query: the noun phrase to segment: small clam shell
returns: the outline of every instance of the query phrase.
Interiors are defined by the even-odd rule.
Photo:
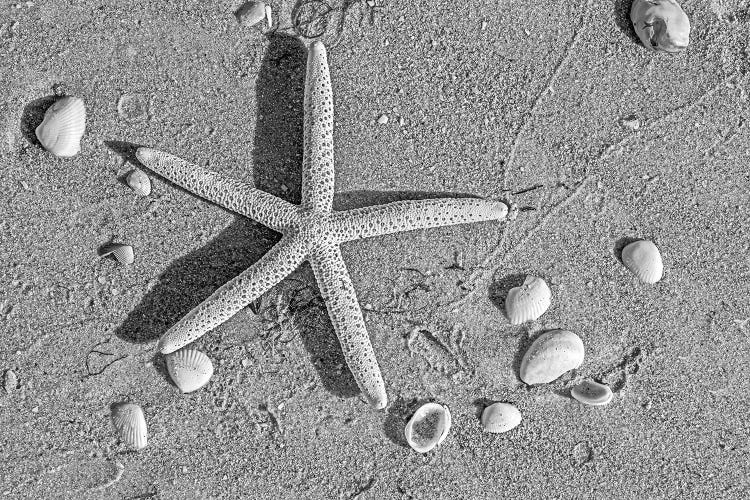
[[[686,49],[689,43],[690,23],[686,14],[675,0],[633,0],[630,15],[635,30],[644,46],[651,50],[675,53]]]
[[[621,256],[623,264],[643,283],[652,284],[657,282],[663,277],[663,262],[659,250],[653,242],[646,240],[641,240],[630,243],[623,248]]]
[[[17,376],[13,370],[7,369],[4,374],[3,387],[6,393],[10,393],[15,390],[18,386],[18,380]]]
[[[407,441],[414,450],[420,453],[427,453],[435,447],[441,444],[446,437],[451,426],[451,415],[449,410],[446,406],[436,403],[426,403],[418,409],[406,425],[404,433]]]
[[[582,340],[575,334],[569,331],[559,329],[546,332],[536,339],[525,353],[520,366],[520,378],[527,384],[531,385],[551,382],[570,370],[578,367],[582,364],[584,357],[584,346]]]
[[[531,320],[535,320],[541,316],[549,307],[551,303],[551,292],[547,284],[542,278],[531,276],[527,276],[524,282],[521,286],[512,288],[509,292],[505,301],[505,306],[506,314],[511,324],[517,325]]]
[[[235,11],[235,16],[238,22],[244,25],[253,26],[266,18],[266,6],[264,2],[260,1],[247,1]]]
[[[135,169],[127,175],[126,180],[128,186],[132,188],[134,192],[140,196],[148,196],[151,192],[151,181],[146,173],[138,169]]]
[[[36,129],[36,135],[43,147],[57,157],[72,157],[80,151],[80,142],[85,130],[86,112],[83,100],[76,97],[65,97],[55,102],[46,112],[43,121]]]
[[[486,407],[483,412],[481,418],[481,423],[485,430],[492,433],[504,433],[509,431],[518,426],[522,420],[522,416],[519,410],[512,404],[497,402]]]
[[[126,244],[116,243],[111,243],[101,247],[99,250],[99,256],[103,257],[111,255],[119,262],[124,265],[131,265],[134,261],[134,252],[132,246]]]
[[[115,428],[119,434],[121,440],[124,444],[137,450],[144,448],[147,444],[147,428],[144,414],[140,406],[130,403],[124,403],[114,406],[112,413],[112,420]]]
[[[193,349],[185,348],[166,355],[167,368],[171,378],[177,387],[184,393],[188,393],[193,392],[201,388],[208,383],[214,372],[214,370],[211,360],[203,352]]]
[[[571,389],[571,396],[580,402],[589,405],[599,406],[608,404],[611,400],[613,396],[612,391],[609,386],[597,382],[592,380],[584,380]]]

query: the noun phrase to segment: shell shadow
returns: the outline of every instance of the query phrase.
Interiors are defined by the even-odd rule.
[[[640,39],[636,33],[630,18],[630,12],[634,0],[615,0],[613,6],[613,16],[615,23],[622,32],[635,44],[642,46]]]
[[[478,398],[471,402],[474,407],[474,414],[477,420],[480,421],[482,414],[487,407],[494,403],[499,401],[484,397],[482,398]]]
[[[34,145],[41,148],[43,147],[37,138],[35,130],[42,122],[47,109],[60,97],[54,95],[50,95],[33,100],[25,106],[21,117],[20,128],[24,136],[30,144]]]
[[[627,237],[623,237],[616,241],[612,251],[616,259],[623,265],[622,256],[622,251],[624,247],[631,243],[642,240],[641,238]]]
[[[529,332],[528,328],[523,328],[523,335],[519,337],[518,343],[518,347],[514,356],[512,364],[512,368],[514,375],[518,381],[525,385],[523,387],[529,387],[520,379],[520,369],[523,358],[526,352],[536,338],[545,331],[541,331],[532,337]]]
[[[522,285],[527,275],[523,273],[515,273],[491,282],[488,288],[488,293],[490,301],[505,315],[505,310],[504,303],[510,289],[517,287]]]

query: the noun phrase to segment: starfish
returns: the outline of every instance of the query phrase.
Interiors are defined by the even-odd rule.
[[[199,167],[170,154],[147,147],[139,147],[136,154],[139,161],[152,171],[192,193],[260,223],[283,234],[281,240],[258,261],[216,291],[173,326],[161,338],[157,347],[164,355],[176,351],[223,323],[291,273],[305,260],[309,261],[348,366],[362,393],[372,407],[382,410],[387,404],[385,385],[366,328],[353,285],[340,251],[340,244],[359,239],[412,230],[483,221],[503,220],[509,211],[503,202],[476,198],[447,198],[397,202],[343,211],[332,211],[334,192],[333,99],[326,50],[322,42],[316,41],[309,46],[304,97],[304,144],[301,205],[295,205],[247,184]]]

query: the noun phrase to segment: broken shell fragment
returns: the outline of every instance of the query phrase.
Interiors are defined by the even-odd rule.
[[[111,243],[101,247],[99,250],[99,256],[104,257],[110,255],[123,265],[131,265],[134,261],[134,254],[133,247],[127,244],[115,243]]]
[[[521,286],[512,288],[509,292],[505,301],[505,306],[506,314],[511,324],[517,325],[531,320],[535,320],[541,316],[549,307],[551,303],[551,292],[547,284],[542,278],[531,276],[527,276],[524,282]]]
[[[80,151],[80,142],[85,130],[86,111],[83,100],[76,97],[65,97],[55,102],[46,112],[43,121],[36,129],[35,134],[43,147],[57,157],[72,157]]]
[[[658,249],[653,242],[646,240],[638,240],[627,245],[622,249],[621,258],[623,263],[642,283],[653,284],[659,281],[663,275],[663,265],[662,258]]]
[[[613,396],[612,390],[607,385],[591,380],[584,380],[571,389],[571,396],[575,399],[584,404],[598,406],[606,405],[610,402]]]
[[[529,385],[548,383],[558,378],[568,371],[577,368],[582,364],[584,357],[584,346],[582,341],[577,335],[570,331],[557,329],[545,333],[535,340],[524,355],[520,368],[520,377],[522,381]]]
[[[138,169],[135,169],[127,175],[126,181],[128,186],[132,188],[134,192],[140,196],[148,196],[151,191],[151,181],[146,173]]]
[[[517,427],[522,422],[522,416],[519,410],[513,404],[498,402],[488,406],[483,410],[481,418],[481,423],[485,430],[492,433],[505,433]]]
[[[634,28],[644,46],[648,49],[673,53],[679,52],[687,48],[689,43],[690,23],[686,14],[675,0],[633,0],[630,15]]]
[[[408,422],[405,428],[405,436],[408,443],[414,450],[420,453],[426,453],[442,443],[446,437],[451,426],[451,415],[449,410],[446,406],[436,403],[426,403],[419,408]]]
[[[264,2],[260,1],[247,1],[235,11],[235,16],[238,22],[241,24],[249,26],[253,26],[266,18],[266,6]]]
[[[269,29],[273,28],[272,10],[271,6],[267,5],[265,7],[265,17],[268,30]]]
[[[140,406],[130,403],[123,403],[115,406],[112,412],[112,420],[122,442],[127,446],[139,450],[147,446],[147,428],[144,414]]]
[[[194,392],[207,384],[214,373],[214,369],[211,360],[203,352],[193,349],[184,348],[166,355],[167,368],[171,378],[177,387],[184,393]]]

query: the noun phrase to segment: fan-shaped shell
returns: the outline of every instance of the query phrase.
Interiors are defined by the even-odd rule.
[[[138,169],[135,169],[129,173],[126,179],[128,186],[132,188],[134,192],[140,196],[148,196],[151,192],[151,181],[146,173]]]
[[[132,246],[126,244],[116,243],[111,243],[101,247],[98,254],[102,257],[112,255],[119,263],[126,265],[131,265],[134,261],[134,252]]]
[[[55,102],[46,112],[43,121],[36,129],[36,135],[43,147],[57,157],[72,157],[80,151],[80,142],[85,130],[86,112],[83,100],[76,97],[65,97]]]
[[[591,380],[583,380],[571,389],[571,396],[580,402],[589,405],[599,406],[608,404],[611,400],[613,396],[612,390],[607,385]]]
[[[644,46],[648,49],[675,53],[686,49],[689,43],[690,23],[687,16],[679,4],[674,0],[633,0],[630,15],[635,30]]]
[[[582,340],[572,332],[558,329],[547,332],[536,339],[525,353],[521,363],[520,372],[520,378],[527,384],[531,385],[551,382],[570,370],[578,367],[582,364],[584,357],[584,346]]]
[[[652,284],[657,282],[663,277],[663,265],[662,258],[658,249],[653,242],[645,240],[641,240],[630,243],[623,248],[621,256],[623,264],[643,283]]]
[[[551,292],[545,281],[541,278],[533,276],[527,276],[524,282],[521,286],[512,288],[508,293],[505,303],[506,314],[511,324],[515,325],[539,318],[549,307],[551,303]]]
[[[508,403],[497,402],[486,407],[482,413],[481,419],[481,423],[485,430],[492,433],[502,433],[507,432],[518,426],[522,420],[522,415],[516,406]]]
[[[446,437],[451,427],[451,415],[449,410],[446,406],[436,403],[426,403],[419,408],[412,417],[407,424],[404,431],[407,442],[414,450],[420,453],[427,453],[435,447],[441,444]]]
[[[126,445],[138,450],[144,448],[147,444],[147,428],[144,413],[139,405],[131,403],[124,403],[114,406],[112,413],[112,419],[114,426],[118,433],[122,442]]]
[[[184,393],[188,393],[193,392],[201,388],[208,383],[214,372],[214,370],[211,360],[202,352],[194,349],[184,348],[167,355],[166,358],[168,371],[175,385]]]

